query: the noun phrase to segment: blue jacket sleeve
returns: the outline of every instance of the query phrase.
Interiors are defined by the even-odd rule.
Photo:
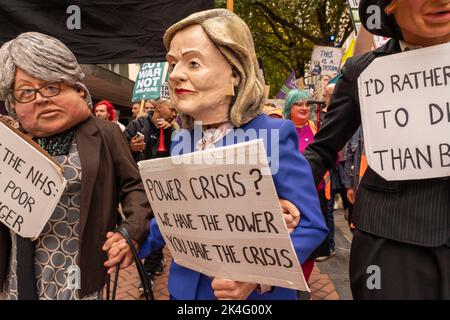
[[[321,211],[317,193],[312,174],[310,165],[304,157],[298,150],[298,137],[293,123],[289,121],[283,121],[279,133],[279,157],[278,172],[273,176],[275,185],[279,198],[288,200],[294,204],[300,211],[301,216],[299,224],[291,234],[291,238],[298,257],[301,263],[305,262],[311,254],[322,242],[328,234],[328,230]],[[275,153],[271,150],[272,157]],[[277,160],[272,158],[272,161]]]
[[[155,218],[150,220],[149,227],[149,232],[146,239],[142,245],[138,256],[142,259],[150,255],[152,251],[157,250],[165,246],[165,242],[161,233],[159,229]],[[186,143],[186,140],[189,144],[189,145],[184,147],[187,148],[190,146],[190,142],[191,141],[189,131],[184,129],[180,129],[177,133],[171,135],[172,140],[170,148],[171,150],[171,156],[176,155],[182,154],[182,152],[174,154],[173,151],[175,146],[176,146],[180,143]]]
[[[148,256],[154,251],[164,247],[165,243],[165,242],[161,233],[159,229],[155,218],[152,218],[149,223],[149,232],[146,239],[142,245],[140,250],[139,253],[139,258],[142,259]]]

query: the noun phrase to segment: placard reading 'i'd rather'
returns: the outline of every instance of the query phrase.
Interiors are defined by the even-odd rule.
[[[139,162],[141,176],[159,228],[170,251],[178,264],[209,276],[307,291],[310,291],[305,281],[282,214],[278,198],[268,164],[263,142],[259,139],[230,146],[205,150],[174,157],[150,160]]]
[[[405,52],[376,59],[365,70],[358,79],[360,102],[365,148],[369,166],[386,180],[415,180],[450,176],[450,43]]]
[[[48,157],[42,149],[27,142],[27,138],[0,120],[0,222],[22,237],[36,239],[40,234],[53,212],[58,203],[66,184],[61,168]]]

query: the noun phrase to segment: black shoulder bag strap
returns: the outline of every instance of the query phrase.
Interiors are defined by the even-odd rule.
[[[154,300],[153,293],[151,289],[145,272],[142,264],[138,256],[138,254],[132,242],[132,240],[127,231],[124,227],[120,226],[114,231],[121,234],[126,240],[131,250],[134,260],[139,276],[141,283],[142,283],[146,300]],[[120,268],[120,264],[117,264],[116,267],[113,285],[112,295],[110,295],[110,275],[108,274],[106,279],[107,283],[106,290],[106,300],[115,300],[117,286],[118,284],[118,277]]]

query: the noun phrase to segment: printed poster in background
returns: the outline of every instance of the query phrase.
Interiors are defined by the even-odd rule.
[[[269,167],[262,138],[244,143],[201,151],[174,157],[142,161],[138,163],[143,183],[160,230],[169,249],[176,262],[181,265],[209,276],[301,290],[309,291],[285,223]]]
[[[168,89],[167,85],[168,77],[168,62],[158,62],[156,63],[146,63],[142,64],[139,72],[136,79],[133,92],[132,98],[132,102],[138,102],[142,100],[149,100],[151,99],[156,100],[160,98],[168,98]]]
[[[311,62],[310,67],[310,73],[314,75],[334,75],[339,72],[342,56],[342,50],[341,48],[321,46],[314,46],[312,54]]]
[[[348,0],[349,5],[350,9],[351,18],[355,29],[357,34],[359,32],[361,26],[361,23],[359,15],[359,6],[360,0]]]

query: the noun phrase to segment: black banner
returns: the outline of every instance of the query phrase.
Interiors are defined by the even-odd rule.
[[[0,44],[9,41],[21,33],[31,31],[35,31],[47,34],[59,39],[73,51],[80,63],[131,63],[164,61],[166,52],[162,41],[162,37],[166,29],[171,25],[192,13],[213,8],[214,0],[70,0],[0,0]]]

